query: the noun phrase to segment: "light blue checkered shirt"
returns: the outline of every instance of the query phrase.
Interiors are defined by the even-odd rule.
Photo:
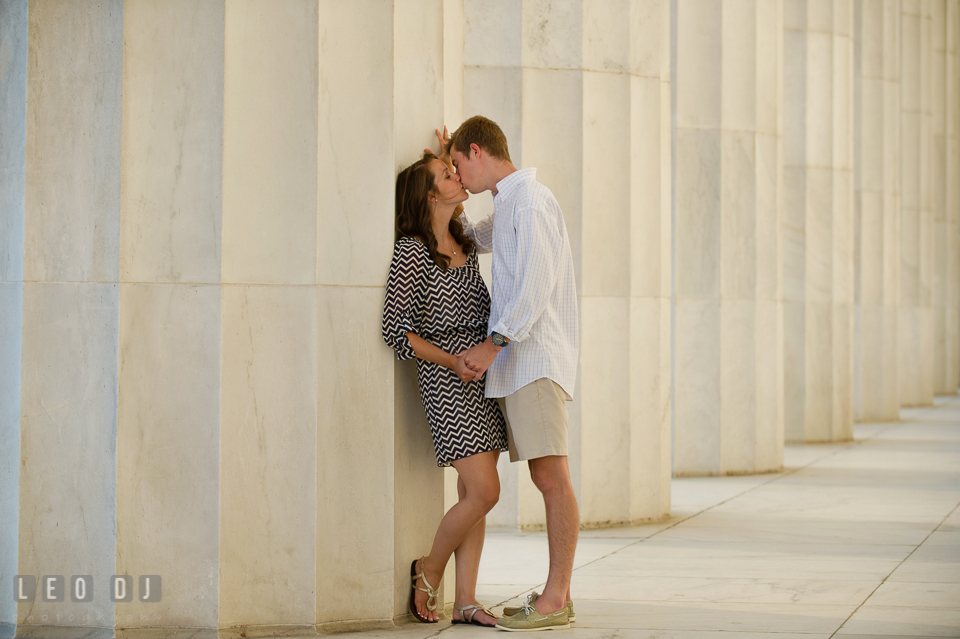
[[[563,216],[558,203],[551,191],[536,180],[536,168],[527,168],[515,172],[498,182],[493,215],[475,224],[465,213],[461,217],[466,233],[476,242],[478,252],[493,252],[492,273],[492,304],[488,330],[502,334],[512,341],[500,352],[486,374],[486,397],[502,397],[512,394],[527,384],[543,377],[556,381],[571,398],[574,394],[579,342],[577,300],[573,261]]]

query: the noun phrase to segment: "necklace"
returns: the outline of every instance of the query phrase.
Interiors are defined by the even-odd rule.
[[[457,251],[452,248],[450,249],[444,249],[444,251],[450,250],[448,251],[454,256],[458,255],[457,254]],[[452,245],[455,247],[456,246],[456,242]],[[438,242],[438,247],[439,245],[439,240]]]

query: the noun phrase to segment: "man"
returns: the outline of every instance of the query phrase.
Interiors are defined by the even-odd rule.
[[[497,628],[514,631],[568,628],[573,612],[569,589],[579,526],[579,515],[568,466],[567,402],[573,398],[578,354],[578,320],[573,262],[562,213],[550,189],[536,181],[536,168],[518,170],[510,159],[506,138],[498,125],[480,115],[466,120],[452,135],[447,147],[464,187],[474,194],[489,190],[494,196],[494,216],[477,224],[464,219],[466,231],[480,247],[493,251],[492,303],[488,339],[464,353],[465,364],[480,376],[487,371],[486,396],[500,398],[507,418],[511,462],[527,460],[532,479],[545,501],[550,563],[548,578],[542,594],[533,593],[525,606],[500,619]]]

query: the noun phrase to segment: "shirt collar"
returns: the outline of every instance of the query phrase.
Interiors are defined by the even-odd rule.
[[[534,181],[536,177],[536,168],[530,167],[515,171],[498,182],[496,186],[497,190],[497,195],[494,200],[501,200],[507,197],[515,189],[525,182]]]

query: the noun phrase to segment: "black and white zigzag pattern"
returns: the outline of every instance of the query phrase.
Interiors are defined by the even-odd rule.
[[[464,266],[443,271],[431,259],[425,245],[413,238],[401,238],[396,244],[386,288],[382,329],[384,341],[396,350],[399,359],[408,359],[415,356],[405,333],[411,331],[448,353],[455,354],[485,340],[490,309],[490,295],[480,275],[476,253],[472,254]],[[417,361],[421,397],[433,437],[438,465],[447,467],[454,460],[490,450],[504,450],[507,445],[505,420],[495,400],[484,398],[484,381],[463,383],[452,370],[425,360]]]

